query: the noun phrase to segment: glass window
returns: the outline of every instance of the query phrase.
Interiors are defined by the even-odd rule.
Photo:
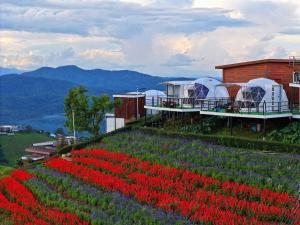
[[[262,100],[265,95],[265,90],[263,88],[259,87],[246,87],[248,88],[244,88],[244,90],[242,92],[243,97],[244,101],[254,102],[259,104]]]
[[[209,89],[204,85],[197,83],[195,83],[195,88],[194,95],[195,93],[195,98],[201,99],[205,99],[209,91]]]

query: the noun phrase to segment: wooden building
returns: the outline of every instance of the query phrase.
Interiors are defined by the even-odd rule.
[[[299,93],[297,92],[300,90],[294,90],[289,88],[289,84],[293,82],[293,74],[300,71],[300,61],[293,57],[289,59],[267,59],[252,61],[230,64],[217,66],[214,68],[223,70],[223,79],[224,83],[242,83],[247,82],[252,79],[259,78],[266,78],[271,79],[282,85],[286,92],[289,98],[289,100],[294,102],[298,100]],[[229,93],[231,97],[235,97],[240,87],[235,86],[229,88]]]
[[[32,154],[36,156],[45,156],[47,158],[54,154],[55,154],[55,150],[54,148],[38,147],[29,147],[25,149],[25,152],[28,153]]]
[[[115,117],[118,118],[124,118],[125,122],[126,123],[131,122],[141,117],[145,117],[145,111],[144,107],[145,103],[145,95],[140,93],[133,92],[129,92],[131,93],[113,95],[115,101],[120,101],[120,106],[116,107],[115,110]]]

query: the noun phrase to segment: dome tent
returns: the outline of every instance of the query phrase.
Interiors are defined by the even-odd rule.
[[[205,77],[195,80],[193,89],[193,93],[191,93],[190,97],[193,97],[197,99],[225,99],[229,98],[228,90],[227,89],[223,84],[222,82],[213,78]]]
[[[281,85],[273,80],[265,78],[259,78],[248,81],[248,83],[240,84],[241,87],[236,96],[236,102],[241,102],[241,108],[247,108],[247,110],[253,108],[257,110],[257,107],[261,111],[265,110],[268,112],[282,110],[280,111],[288,110],[288,99],[286,93]],[[265,107],[265,109],[262,108]]]

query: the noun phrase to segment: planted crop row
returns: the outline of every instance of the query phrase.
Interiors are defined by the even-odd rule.
[[[65,193],[74,200],[77,200],[89,206],[90,212],[88,220],[93,224],[177,224],[190,224],[190,222],[182,217],[171,213],[165,213],[163,210],[155,209],[147,205],[142,205],[131,199],[117,192],[110,193],[94,187],[88,184],[79,181],[66,174],[61,173],[44,167],[36,167],[33,171],[39,179],[52,185],[60,192]]]
[[[270,206],[258,203],[257,204],[211,192],[199,187],[192,189],[192,196],[188,194],[191,190],[185,190],[186,184],[180,182],[179,180],[187,178],[187,181],[191,181],[190,176],[201,180],[193,180],[202,182],[205,178],[211,182],[218,184],[217,180],[207,177],[200,176],[186,171],[176,171],[176,169],[162,167],[157,170],[163,176],[152,177],[142,173],[134,172],[130,174],[126,173],[125,167],[115,166],[109,162],[99,161],[99,167],[103,167],[104,171],[98,171],[88,166],[77,165],[72,162],[69,162],[62,159],[54,159],[46,163],[46,165],[61,172],[65,172],[91,183],[98,185],[107,190],[119,191],[129,196],[133,196],[140,201],[148,203],[167,211],[178,212],[196,221],[211,222],[215,224],[232,223],[246,224],[250,223],[257,224],[268,224],[267,221],[280,222],[295,220],[294,212],[289,209],[281,208],[274,206]],[[139,163],[138,159],[122,154],[111,153],[101,149],[99,152],[104,158],[111,157],[118,161],[126,161],[126,159],[135,165]],[[175,172],[171,180],[165,179],[167,174],[162,174],[168,170]],[[273,197],[278,203],[282,194],[274,193]],[[282,198],[282,205],[289,203],[289,195],[287,199]],[[97,150],[89,152],[95,155]],[[80,155],[80,152],[72,152],[78,155]],[[90,164],[95,167],[95,161]],[[87,154],[86,150],[81,152]],[[172,181],[172,179],[178,180],[176,182]],[[73,158],[78,161],[79,158]],[[194,199],[190,198],[194,195]],[[179,173],[180,175],[176,178]]]
[[[150,134],[138,131],[129,131],[104,138],[102,143],[91,147],[100,148],[105,148],[114,151],[126,153],[151,162],[166,165],[170,165],[174,167],[187,169],[191,171],[211,176],[220,180],[230,180],[239,183],[245,183],[282,192],[286,192],[292,194],[298,194],[298,185],[300,178],[300,156],[295,154],[273,153],[254,151],[243,149],[232,148],[208,144],[197,139],[177,138]]]
[[[26,224],[30,222],[34,222],[38,224],[65,224],[63,225],[72,224],[88,224],[87,222],[83,221],[75,214],[62,212],[56,209],[46,207],[38,202],[31,192],[20,182],[29,179],[33,176],[25,172],[17,170],[13,173],[11,177],[5,177],[0,180],[1,198],[1,208],[12,214],[12,217],[16,224]]]

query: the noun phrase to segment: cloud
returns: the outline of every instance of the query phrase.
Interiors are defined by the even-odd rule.
[[[173,56],[168,60],[169,61],[165,64],[163,65],[167,66],[176,67],[187,66],[191,65],[192,61],[193,60],[189,57],[183,54],[177,54]]]
[[[163,2],[158,1],[154,2],[148,7],[138,4],[129,4],[128,2],[98,1],[92,1],[88,5],[86,1],[78,1],[71,4],[61,3],[61,1],[46,1],[42,3],[39,1],[24,1],[27,3],[16,1],[3,1],[0,12],[2,16],[1,29],[35,32],[43,32],[64,33],[84,35],[91,35],[112,36],[120,38],[129,38],[142,33],[146,29],[154,30],[157,32],[180,32],[191,33],[201,31],[210,31],[215,29],[220,26],[243,26],[249,23],[242,19],[234,19],[226,16],[227,11],[219,9],[193,9],[189,7],[183,7],[191,4],[191,1],[179,1],[173,2],[164,0]]]
[[[33,69],[40,66],[57,66],[67,64],[75,64],[84,68],[131,69],[147,73],[161,75],[178,75],[197,76],[201,74],[215,74],[214,66],[219,64],[230,63],[269,57],[286,57],[291,54],[300,55],[300,2],[293,0],[256,0],[250,1],[228,0],[213,0],[207,1],[197,0],[44,0],[2,0],[0,4],[1,21],[0,26],[0,42],[1,46],[0,59],[1,66],[12,66],[20,68]]]

